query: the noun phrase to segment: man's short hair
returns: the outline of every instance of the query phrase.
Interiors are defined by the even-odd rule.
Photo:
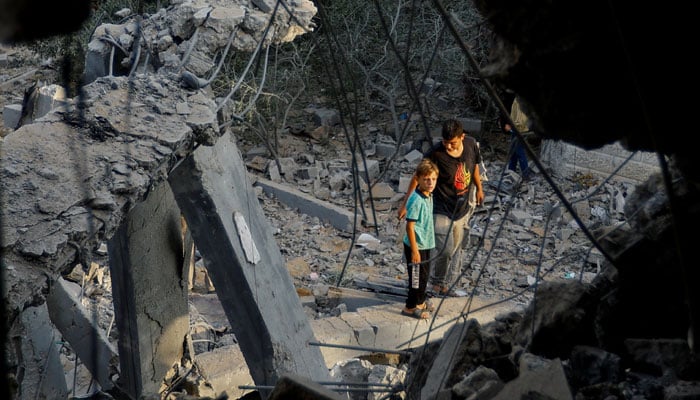
[[[448,119],[443,123],[442,130],[442,138],[445,140],[449,140],[461,135],[461,134],[465,133],[461,122],[455,119]]]

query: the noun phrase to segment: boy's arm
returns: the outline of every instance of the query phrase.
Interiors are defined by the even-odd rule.
[[[415,234],[415,221],[411,220],[407,220],[406,227],[406,232],[409,240],[411,251],[411,258],[410,262],[415,264],[416,263],[420,263],[421,261]]]

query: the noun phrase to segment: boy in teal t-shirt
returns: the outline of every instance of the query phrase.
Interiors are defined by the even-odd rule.
[[[421,319],[429,318],[430,306],[427,302],[426,289],[429,276],[431,249],[435,248],[435,241],[433,217],[433,200],[432,193],[435,188],[439,172],[437,164],[428,159],[423,159],[416,168],[416,175],[418,182],[418,186],[408,199],[406,203],[406,233],[403,238],[404,252],[408,267],[408,279],[409,287],[407,299],[402,314]]]

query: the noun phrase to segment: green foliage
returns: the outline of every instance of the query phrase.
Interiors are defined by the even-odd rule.
[[[74,88],[79,84],[84,65],[85,50],[93,32],[100,25],[106,23],[121,23],[121,19],[114,14],[124,8],[130,8],[133,13],[154,11],[160,6],[160,1],[156,0],[95,0],[92,15],[84,22],[79,30],[69,35],[64,35],[36,41],[28,47],[45,59],[52,59],[57,60],[61,68],[70,67],[70,71],[63,71],[64,81],[68,79],[68,89]]]

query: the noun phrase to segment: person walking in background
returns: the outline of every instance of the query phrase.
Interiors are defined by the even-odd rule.
[[[521,176],[525,180],[529,180],[531,176],[531,172],[523,143],[515,133],[512,126],[507,121],[504,125],[504,130],[511,135],[511,155],[509,160],[508,169],[512,170],[517,172],[517,167],[519,164]],[[530,132],[528,117],[521,109],[518,96],[512,103],[510,116],[512,121],[515,125],[515,129],[523,135]]]
[[[470,207],[467,197],[472,184],[476,187],[476,205],[482,205],[484,196],[478,165],[481,161],[481,156],[477,142],[473,137],[468,136],[458,120],[451,119],[444,122],[442,126],[442,140],[425,153],[425,157],[433,161],[438,167],[439,171],[436,188],[433,193],[434,201],[434,223],[436,254],[432,263],[430,280],[431,290],[437,296],[456,296],[456,292],[448,290],[462,272],[459,264],[463,241],[469,228],[468,224],[475,207]],[[418,185],[418,178],[414,175],[408,188],[403,204],[398,211],[399,220],[405,216],[407,200]]]
[[[433,218],[433,197],[432,193],[435,188],[437,182],[439,171],[438,167],[429,159],[423,159],[418,165],[414,174],[418,182],[417,187],[411,192],[405,205],[406,231],[403,240],[404,253],[408,268],[408,294],[402,314],[421,319],[429,319],[429,311],[432,311],[432,305],[427,301],[426,290],[429,276],[430,262],[430,252],[435,246],[435,242]]]

